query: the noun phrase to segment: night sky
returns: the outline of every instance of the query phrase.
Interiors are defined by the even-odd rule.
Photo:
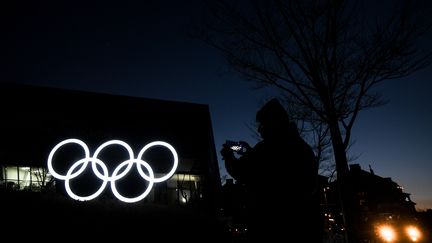
[[[191,37],[192,29],[203,13],[204,1],[138,1],[134,4],[123,1],[112,2],[104,1],[88,1],[81,3],[74,1],[30,1],[12,6],[2,6],[1,66],[0,81],[14,82],[160,99],[208,104],[211,112],[216,148],[218,152],[226,139],[247,141],[253,146],[257,141],[251,129],[257,110],[275,93],[269,89],[253,89],[254,84],[241,80],[237,74],[231,72],[219,53],[199,40]],[[432,150],[432,104],[430,96],[432,89],[432,66],[422,70],[404,79],[390,80],[378,87],[389,103],[381,107],[362,112],[353,130],[353,138],[355,142],[350,151],[350,155],[359,156],[353,163],[359,163],[365,171],[371,166],[376,174],[385,177],[390,177],[405,189],[420,209],[432,208],[432,160],[430,154]],[[422,48],[428,49],[428,40],[432,40],[432,34],[428,33],[427,38],[422,43]],[[222,176],[226,174],[219,156]],[[287,171],[287,176],[294,172]]]

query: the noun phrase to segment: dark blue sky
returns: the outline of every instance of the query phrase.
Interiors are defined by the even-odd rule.
[[[253,144],[257,141],[248,126],[253,123],[256,110],[274,93],[268,89],[252,90],[253,84],[242,80],[235,73],[230,73],[224,61],[218,53],[202,42],[189,37],[191,26],[195,24],[201,14],[202,1],[141,1],[138,5],[121,1],[111,4],[106,1],[87,1],[84,5],[74,1],[63,3],[45,1],[3,7],[4,19],[1,25],[3,32],[0,80],[135,96],[207,104],[210,108],[217,152],[226,139],[244,140]],[[432,160],[429,153],[432,149],[432,102],[430,96],[432,89],[432,66],[406,78],[389,81],[378,87],[389,101],[388,105],[362,112],[353,130],[354,145],[349,153],[360,156],[356,161],[366,170],[370,164],[377,175],[391,177],[409,193],[420,208],[432,208]],[[221,162],[221,174],[226,173]]]

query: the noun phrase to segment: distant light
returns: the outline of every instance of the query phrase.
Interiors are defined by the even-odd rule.
[[[419,229],[415,226],[409,226],[407,227],[406,227],[405,231],[409,238],[411,240],[415,242],[417,242],[421,237],[421,233]]]
[[[378,229],[379,236],[386,242],[394,242],[396,239],[396,233],[392,226],[386,225],[382,225],[384,226],[380,226]]]
[[[152,188],[153,184],[167,180],[174,174],[178,166],[178,156],[176,150],[168,143],[161,141],[152,142],[144,146],[136,158],[134,158],[134,154],[130,146],[125,142],[118,140],[111,140],[104,143],[97,148],[93,156],[91,158],[88,147],[83,141],[76,139],[66,139],[55,146],[49,154],[47,164],[48,169],[52,176],[58,179],[65,181],[65,188],[68,195],[73,199],[83,201],[91,200],[99,196],[105,188],[108,182],[110,181],[111,189],[115,197],[124,202],[133,203],[142,200],[148,195]],[[155,178],[151,166],[145,161],[141,159],[145,151],[154,146],[163,146],[169,149],[173,156],[173,165],[171,170],[166,175],[159,178]],[[78,144],[84,149],[84,156],[73,164],[69,169],[65,175],[61,175],[54,170],[52,163],[54,155],[60,147],[69,143]],[[134,163],[136,163],[136,167],[141,177],[148,181],[147,189],[139,196],[131,198],[124,197],[118,192],[115,184],[117,180],[123,178],[130,170]],[[103,182],[99,189],[94,193],[88,196],[78,196],[70,189],[70,180],[80,175],[86,168],[89,162],[92,164],[92,169],[95,175]],[[124,147],[128,151],[129,159],[121,163],[116,167],[111,176],[109,174],[107,167],[104,162],[97,158],[102,149],[110,145],[119,145]],[[101,167],[103,172],[101,173],[96,165],[97,164]],[[145,167],[148,173],[146,174],[141,167]],[[119,171],[126,166],[126,168],[119,175]]]

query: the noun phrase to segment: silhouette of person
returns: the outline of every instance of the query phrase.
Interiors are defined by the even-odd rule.
[[[292,239],[298,238],[302,231],[308,233],[300,236],[303,242],[322,242],[319,205],[319,199],[317,187],[318,179],[318,163],[312,149],[300,136],[295,123],[291,122],[286,111],[276,98],[268,102],[257,112],[256,117],[259,132],[262,139],[252,148],[242,141],[246,148],[246,152],[236,155],[228,145],[224,144],[220,152],[225,162],[226,171],[238,182],[245,185],[246,190],[248,234],[248,241],[253,242],[265,240],[269,242],[288,242]]]

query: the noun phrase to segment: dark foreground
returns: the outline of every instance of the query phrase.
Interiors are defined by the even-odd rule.
[[[136,242],[144,242],[149,240],[163,242],[169,240],[175,242],[231,242],[223,225],[212,212],[200,209],[195,209],[178,206],[171,206],[143,204],[127,204],[114,200],[102,200],[83,203],[58,195],[25,192],[6,192],[2,191],[0,196],[2,221],[2,235],[6,235],[21,242],[28,240],[55,241],[90,240],[98,240],[98,242],[106,240],[116,240]]]

